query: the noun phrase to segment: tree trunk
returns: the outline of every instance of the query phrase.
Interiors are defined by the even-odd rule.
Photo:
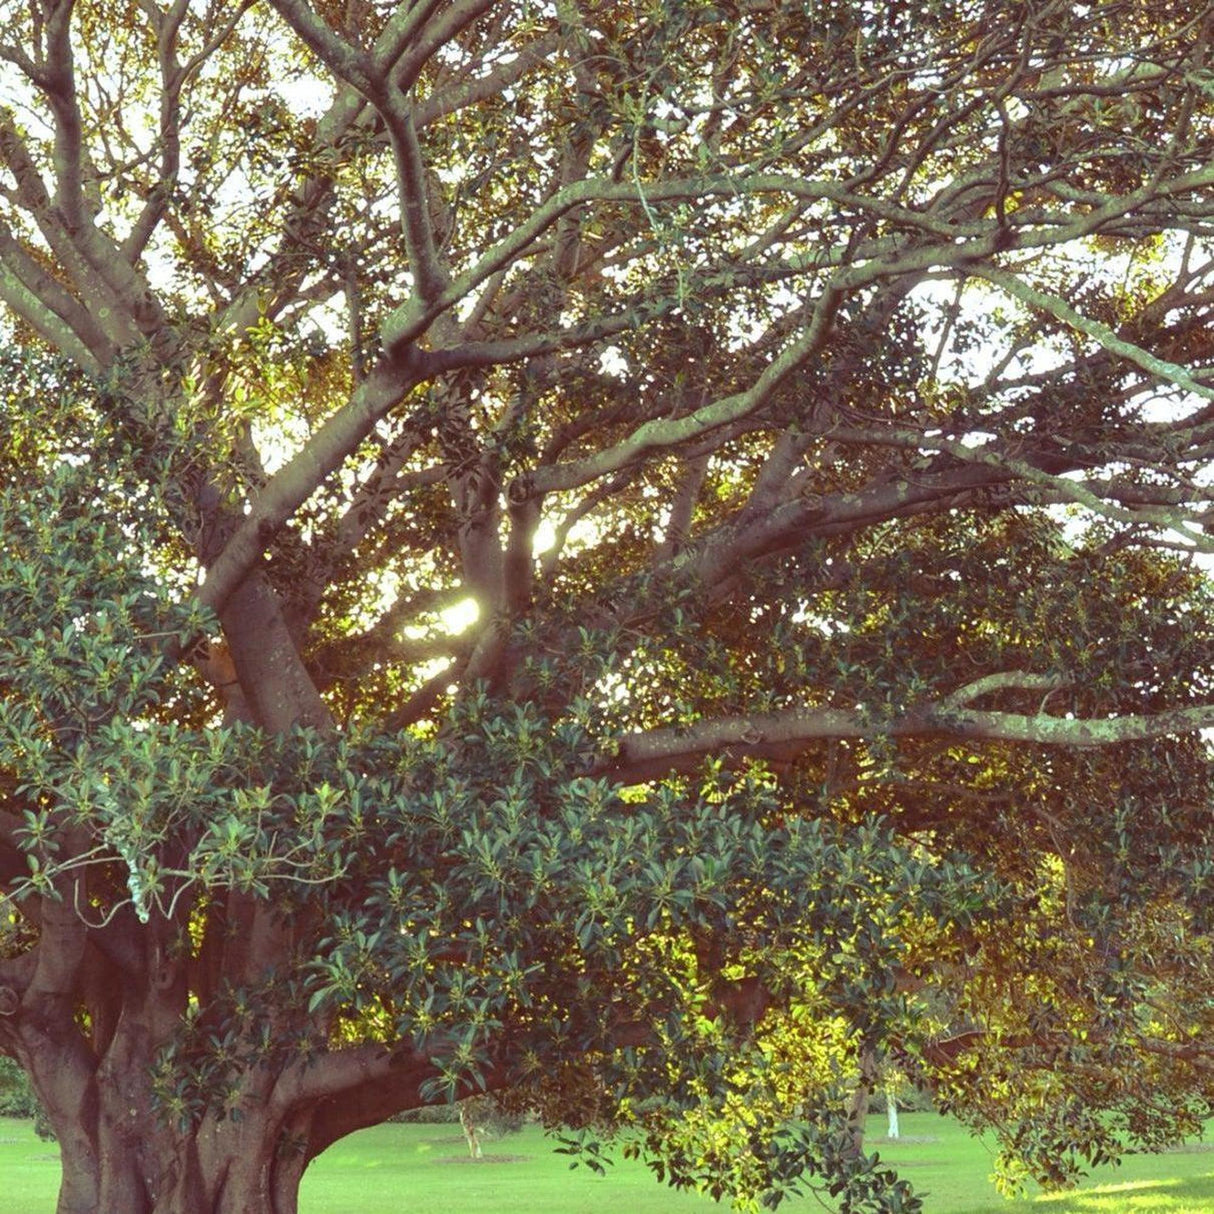
[[[900,1136],[897,1099],[892,1089],[887,1086],[886,1093],[888,1123],[887,1138],[891,1140],[897,1140]]]
[[[281,1125],[264,1111],[253,1110],[220,1119],[209,1113],[196,1124],[169,1126],[152,1106],[147,1066],[132,1066],[124,1072],[106,1066],[83,1084],[42,1065],[32,1068],[35,1086],[59,1142],[63,1172],[57,1214],[296,1214],[299,1184],[308,1158],[306,1144],[287,1144]]]
[[[325,1023],[292,1003],[269,997],[237,1016],[225,1005],[226,991],[265,992],[290,968],[309,922],[304,914],[283,916],[272,901],[220,885],[201,906],[171,897],[172,919],[160,907],[119,906],[101,922],[89,921],[91,871],[64,872],[53,896],[27,904],[41,935],[36,950],[0,963],[0,1053],[13,1056],[29,1077],[59,1144],[63,1173],[56,1214],[296,1214],[300,1181],[308,1163],[336,1139],[419,1102],[418,1083],[430,1073],[428,1061],[375,1044],[324,1051]],[[225,636],[202,653],[198,666],[223,699],[226,721],[244,721],[274,735],[302,726],[328,732],[333,720],[305,670],[275,591],[255,570],[218,606]],[[94,838],[64,830],[65,853],[90,856]],[[273,1046],[293,1039],[316,1045],[315,1051],[294,1056]],[[188,1059],[191,1031],[208,1038],[202,1061]],[[196,912],[202,931],[196,949],[188,946]]]
[[[175,1117],[164,1105],[173,1092],[171,1078],[157,1101],[153,1089],[158,1056],[173,1037],[161,1014],[140,1014],[140,1008],[127,1006],[102,1038],[91,1040],[78,1024],[60,1022],[53,1032],[29,1017],[0,1014],[0,1049],[14,1056],[29,1077],[60,1146],[63,1175],[56,1214],[296,1214],[300,1181],[308,1163],[336,1139],[419,1103],[419,1082],[433,1073],[427,1059],[374,1046],[358,1047],[285,1064],[251,1063],[225,1072],[211,1105],[192,1116],[184,1105]],[[235,1044],[237,1052],[251,1053],[259,1034],[256,1030]]]
[[[483,1157],[483,1152],[480,1139],[480,1128],[477,1123],[474,1110],[468,1108],[466,1102],[460,1107],[459,1116],[462,1129],[469,1148],[470,1158],[479,1159]]]
[[[863,1150],[868,1105],[871,1094],[871,1085],[862,1079],[849,1098],[846,1113],[846,1118],[851,1141],[850,1145],[852,1153],[859,1155]]]
[[[258,1021],[231,1038],[231,1054],[252,1060],[231,1066],[210,1084],[206,1108],[191,1105],[188,1097],[175,1107],[175,1078],[163,1062],[165,1047],[179,1039],[180,1023],[167,1015],[173,1001],[159,989],[146,1000],[120,1004],[111,1020],[103,1011],[48,1020],[27,1011],[0,1014],[0,1050],[13,1056],[28,1074],[60,1145],[63,1177],[56,1214],[296,1214],[300,1181],[309,1162],[338,1139],[421,1103],[421,1084],[436,1074],[427,1054],[370,1043],[298,1057],[257,1060],[258,1045],[274,1027]]]
[[[849,1100],[846,1111],[846,1118],[851,1138],[851,1150],[858,1156],[863,1150],[868,1107],[877,1076],[878,1069],[876,1052],[873,1046],[866,1042],[861,1046],[858,1057],[860,1072],[857,1084]]]

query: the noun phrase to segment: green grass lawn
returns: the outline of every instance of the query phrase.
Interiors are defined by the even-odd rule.
[[[567,1159],[553,1152],[554,1143],[534,1129],[485,1142],[485,1159],[470,1162],[458,1126],[390,1125],[367,1130],[336,1145],[312,1165],[304,1179],[300,1214],[529,1214],[649,1214],[706,1214],[717,1207],[706,1198],[674,1192],[658,1184],[642,1164],[621,1160],[602,1178],[582,1168],[570,1171]],[[1195,1147],[1162,1156],[1132,1156],[1119,1168],[1098,1170],[1079,1192],[1006,1202],[990,1186],[991,1157],[988,1148],[953,1122],[930,1114],[903,1114],[901,1143],[883,1143],[876,1136],[870,1144],[900,1167],[924,1197],[927,1214],[1131,1214],[1214,1214],[1214,1152]],[[59,1164],[53,1144],[38,1141],[29,1122],[0,1119],[0,1207],[4,1214],[51,1214],[54,1208]],[[782,1206],[792,1214],[824,1209],[813,1197]],[[884,1118],[870,1118],[870,1134],[883,1132]]]

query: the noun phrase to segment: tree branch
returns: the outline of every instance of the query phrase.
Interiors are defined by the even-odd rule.
[[[138,341],[139,331],[119,303],[117,294],[96,270],[67,230],[27,147],[17,128],[11,111],[0,109],[0,163],[7,167],[16,180],[15,203],[28,214],[82,297],[97,300],[99,305],[92,309],[93,318],[116,348]]]
[[[65,355],[91,377],[99,375],[110,351],[108,342],[96,332],[88,317],[78,305],[31,260],[26,258],[7,233],[0,233],[0,298],[53,348]],[[64,314],[70,315],[95,339],[100,339],[96,351]],[[47,302],[52,298],[58,306]]]
[[[1139,346],[1119,336],[1106,324],[1084,316],[1060,297],[1034,287],[1016,275],[985,265],[965,266],[965,272],[990,282],[1031,307],[1048,313],[1099,343],[1102,347],[1142,368],[1151,374],[1204,399],[1214,401],[1214,389],[1198,380],[1183,366],[1157,357]],[[1208,176],[1210,182],[1214,182],[1214,169]]]
[[[1027,460],[1013,457],[1000,450],[997,442],[975,447],[958,441],[892,427],[876,430],[836,427],[830,431],[832,438],[841,443],[859,443],[872,446],[891,446],[906,450],[939,452],[959,461],[1004,471],[1010,478],[1046,488],[1060,500],[1083,505],[1099,516],[1126,523],[1148,523],[1173,530],[1196,550],[1214,552],[1214,539],[1194,529],[1184,511],[1146,503],[1128,507],[1119,506],[1101,496],[1081,480],[1045,471]],[[1107,452],[1106,459],[1115,460],[1115,452]]]
[[[618,741],[614,753],[602,755],[591,772],[625,784],[646,782],[669,774],[693,772],[709,756],[789,760],[816,743],[829,739],[947,737],[1082,748],[1104,747],[1168,736],[1187,734],[1214,727],[1214,705],[1201,705],[1146,714],[1125,714],[1094,719],[967,709],[962,705],[997,690],[1053,690],[1067,683],[1058,677],[1016,671],[986,675],[943,698],[918,705],[895,719],[882,722],[860,712],[825,707],[792,708],[773,712],[704,720],[686,726],[662,727],[627,735]]]
[[[829,285],[817,301],[805,333],[774,358],[748,390],[707,404],[682,417],[647,421],[621,442],[584,459],[536,470],[525,482],[511,487],[512,496],[521,497],[576,488],[636,463],[649,452],[682,444],[751,415],[764,405],[773,393],[798,369],[823,348],[843,294]]]
[[[314,432],[299,452],[271,478],[208,571],[206,579],[196,595],[199,602],[218,612],[262,556],[271,537],[343,461],[366,439],[377,422],[395,407],[425,375],[423,355],[411,349],[404,358],[382,359],[355,391],[351,399]]]
[[[84,143],[83,126],[76,88],[70,25],[75,0],[61,0],[50,7],[46,25],[48,50],[43,89],[55,120],[54,160],[56,190],[55,206],[67,237],[94,273],[106,284],[115,301],[143,335],[153,339],[163,334],[166,318],[147,284],[96,226],[94,213],[83,191],[86,171],[92,171]]]
[[[391,53],[385,49],[375,56],[365,56],[338,35],[302,0],[270,0],[274,8],[337,77],[358,90],[383,118],[393,150],[401,207],[401,229],[417,292],[423,302],[429,302],[440,293],[448,278],[440,263],[431,226],[426,175],[411,108],[403,92],[391,80]]]
[[[682,565],[686,576],[698,579],[704,586],[730,585],[754,559],[794,548],[814,537],[846,535],[872,523],[947,509],[973,499],[975,494],[1008,481],[1007,474],[983,467],[960,467],[912,478],[892,473],[860,489],[819,496],[810,493],[775,508],[753,519],[744,516],[725,524],[692,546]]]
[[[939,704],[942,711],[949,712],[993,692],[1010,689],[1019,690],[1048,691],[1057,690],[1070,685],[1070,680],[1051,675],[1040,675],[1019,671],[1008,671],[989,674],[963,686],[942,699]]]

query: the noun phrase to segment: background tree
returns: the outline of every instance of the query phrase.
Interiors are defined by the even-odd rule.
[[[556,1121],[629,1125],[672,1180],[776,1199],[798,1176],[845,1191],[852,1208],[912,1208],[904,1185],[857,1162],[833,1082],[864,1048],[892,1051],[966,1117],[998,1126],[1011,1152],[1054,1179],[1128,1138],[1156,1144],[1196,1124],[1209,1065],[1209,760],[1197,731],[1211,724],[1209,592],[1191,557],[1207,548],[1212,427],[1210,6],[1159,2],[898,4],[308,0],[0,1],[0,291],[8,340],[0,444],[1,782],[0,1047],[28,1071],[65,1153],[61,1211],[292,1211],[302,1168],[333,1139],[412,1105],[503,1084]],[[777,1133],[787,1074],[797,1074],[805,1120]],[[725,1153],[708,1139],[743,1104],[756,1113]]]

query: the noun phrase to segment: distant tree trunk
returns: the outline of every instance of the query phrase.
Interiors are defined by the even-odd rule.
[[[897,1100],[892,1086],[886,1085],[886,1095],[888,1122],[887,1137],[891,1140],[895,1140],[900,1137]]]
[[[480,1159],[483,1155],[480,1138],[481,1129],[478,1124],[479,1108],[474,1101],[465,1101],[460,1104],[459,1111],[459,1116],[462,1129],[468,1144],[470,1155],[473,1159]]]

